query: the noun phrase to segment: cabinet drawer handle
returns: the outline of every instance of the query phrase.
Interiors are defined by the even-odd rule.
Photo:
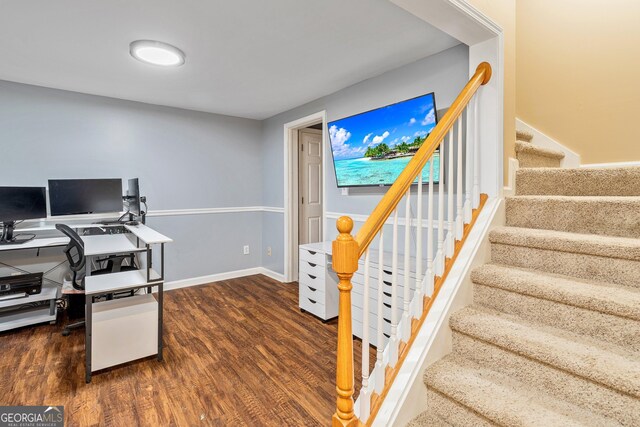
[[[382,334],[387,338],[391,338],[389,337],[391,336],[385,333]]]
[[[314,255],[316,255],[317,252],[313,251],[309,251],[308,250],[309,254]]]
[[[389,319],[385,318],[383,318],[384,321],[390,324],[391,324],[391,321]]]
[[[316,279],[318,277],[307,273],[310,278],[312,279]]]
[[[383,292],[384,295],[388,297],[391,297],[392,295],[391,293]]]
[[[383,270],[384,273],[389,274],[391,275],[392,273],[392,271],[387,270]]]
[[[313,300],[309,298],[308,299],[311,303],[316,304],[316,301]]]
[[[308,263],[311,267],[315,267],[318,265],[310,262],[309,262]]]
[[[388,308],[391,308],[391,304],[383,303],[384,306]]]
[[[389,281],[383,281],[384,284],[388,286],[392,286],[392,283]]]
[[[311,288],[313,287],[308,286],[309,289],[314,292],[318,289],[315,288]]]

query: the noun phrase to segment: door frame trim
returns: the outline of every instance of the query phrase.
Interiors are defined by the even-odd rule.
[[[284,124],[284,145],[283,149],[285,170],[284,178],[284,274],[286,283],[298,280],[296,264],[298,256],[298,235],[297,230],[298,224],[298,202],[297,198],[298,184],[298,130],[302,129],[315,124],[322,123],[322,153],[323,157],[322,174],[322,215],[323,241],[326,237],[326,171],[327,163],[326,159],[327,139],[326,124],[327,126],[326,109]]]

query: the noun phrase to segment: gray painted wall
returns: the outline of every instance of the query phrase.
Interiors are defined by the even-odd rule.
[[[263,184],[263,205],[284,207],[284,173],[283,128],[284,124],[323,110],[327,111],[327,120],[331,121],[433,91],[435,92],[438,109],[446,108],[450,105],[468,80],[468,47],[462,44],[440,53],[365,81],[266,120],[263,126],[264,149],[263,154],[264,179]],[[337,187],[333,167],[330,149],[327,145],[324,159],[329,162],[325,181],[326,191],[326,211],[331,212],[369,214],[387,189],[363,189],[351,190],[349,196],[343,196]],[[263,266],[281,273],[284,271],[284,219],[281,213],[264,212],[263,217],[263,230],[262,237],[263,247],[272,246],[272,257],[263,254]],[[328,236],[334,236],[333,220],[328,220]]]
[[[48,178],[98,178],[103,177],[140,178],[141,193],[147,196],[150,210],[254,206],[262,205],[261,121],[257,121],[157,106],[0,81],[0,139],[3,150],[3,166],[0,170],[0,185],[46,186]],[[216,214],[148,218],[148,224],[176,240],[167,247],[167,280],[176,280],[259,266],[261,261],[261,211],[237,214]],[[242,246],[248,244],[251,248],[251,255],[242,255]]]

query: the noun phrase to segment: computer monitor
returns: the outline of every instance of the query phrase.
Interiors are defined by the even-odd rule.
[[[46,202],[46,191],[45,187],[0,187],[0,221],[3,225],[2,234],[0,238],[0,244],[19,243],[32,239],[22,239],[16,240],[13,235],[13,231],[16,221],[31,219],[39,219],[47,217]]]
[[[141,214],[140,196],[139,183],[139,178],[128,179],[128,187],[125,198],[125,202],[128,212],[138,218]]]
[[[123,208],[122,187],[122,179],[64,179],[62,180],[49,180],[49,195],[51,215],[54,216],[101,213],[114,213],[121,212]]]

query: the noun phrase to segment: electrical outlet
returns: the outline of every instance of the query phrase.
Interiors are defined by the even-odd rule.
[[[272,256],[272,249],[269,245],[269,247],[267,247],[267,256]]]
[[[244,255],[248,255],[250,254],[250,250],[249,245],[245,245],[243,248],[243,253]]]

